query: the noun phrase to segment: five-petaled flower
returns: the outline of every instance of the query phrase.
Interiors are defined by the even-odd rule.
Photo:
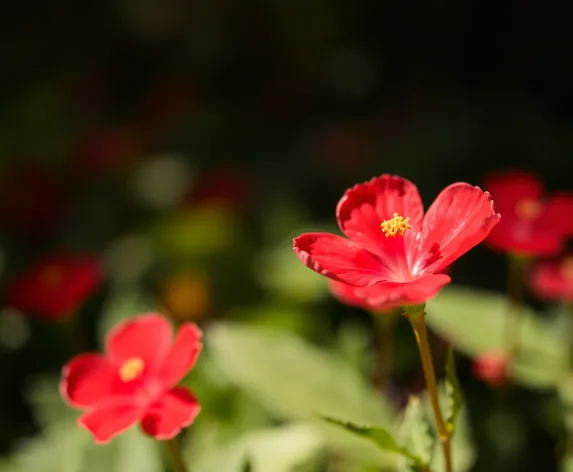
[[[485,382],[495,388],[502,387],[507,383],[509,366],[508,358],[504,353],[496,351],[487,351],[478,355],[473,359],[472,366],[472,372],[474,377]]]
[[[349,238],[327,233],[306,233],[294,239],[294,250],[301,261],[315,271],[331,279],[359,287],[369,287],[376,292],[377,303],[404,305],[424,303],[436,294],[441,287],[450,282],[450,277],[442,273],[443,269],[483,240],[500,219],[500,215],[495,211],[490,195],[479,188],[465,183],[454,183],[443,190],[425,213],[418,191],[413,183],[399,176],[383,175],[346,191],[337,206],[337,217],[340,229]]]
[[[100,285],[103,277],[101,263],[96,257],[89,255],[54,254],[46,256],[18,275],[7,285],[5,296],[6,304],[11,307],[46,320],[58,320],[72,315],[97,289]]]
[[[167,440],[176,436],[182,428],[189,426],[193,422],[200,410],[199,402],[188,388],[176,386],[194,365],[202,347],[202,332],[195,324],[187,323],[181,325],[174,340],[171,324],[160,314],[149,313],[134,317],[118,325],[108,333],[105,354],[85,353],[74,358],[63,367],[60,391],[65,400],[73,407],[85,410],[78,420],[79,424],[90,432],[98,443],[105,443],[139,421],[145,433],[159,440]]]
[[[523,171],[507,171],[491,175],[485,182],[485,186],[495,200],[497,209],[503,216],[502,222],[492,230],[486,242],[493,249],[519,256],[541,256],[554,255],[560,252],[563,247],[567,237],[573,236],[573,193],[559,193],[543,198],[543,182],[536,175]]]
[[[558,259],[551,259],[540,262],[534,266],[531,275],[530,285],[532,290],[539,298],[550,301],[559,301],[567,303],[573,303],[573,255],[569,255]]]

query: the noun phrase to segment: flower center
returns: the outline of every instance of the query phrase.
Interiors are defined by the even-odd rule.
[[[122,381],[127,383],[135,379],[140,376],[144,368],[144,362],[141,358],[137,357],[132,357],[123,362],[119,370],[119,375]]]
[[[565,279],[572,281],[573,281],[573,256],[570,256],[565,258],[561,265],[560,270]]]
[[[40,276],[42,283],[46,286],[50,287],[54,287],[60,284],[63,278],[64,270],[61,266],[57,265],[49,265],[42,269]]]
[[[399,233],[402,237],[407,230],[412,228],[409,222],[409,217],[404,218],[397,213],[393,213],[393,218],[386,220],[381,223],[381,228],[383,233],[385,233],[386,237],[394,237]]]
[[[534,199],[529,198],[525,198],[517,202],[516,208],[516,212],[517,216],[521,218],[530,220],[535,218],[539,216],[542,210],[542,204],[538,201]]]

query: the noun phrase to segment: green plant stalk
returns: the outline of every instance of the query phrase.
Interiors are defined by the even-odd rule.
[[[428,391],[436,425],[444,456],[445,472],[453,472],[452,463],[451,438],[452,436],[445,423],[439,402],[437,385],[430,348],[427,335],[427,331],[425,323],[425,313],[424,310],[412,313],[405,313],[411,324],[415,334],[420,354],[426,385]]]
[[[508,308],[506,313],[505,336],[505,344],[508,363],[508,369],[511,370],[515,360],[519,354],[520,348],[520,343],[521,307],[525,293],[525,286],[523,278],[526,260],[520,256],[509,255],[509,265],[507,286]]]
[[[373,376],[373,382],[378,391],[384,392],[388,385],[391,369],[393,342],[397,316],[393,313],[373,313],[377,336],[376,343],[375,362]]]
[[[190,472],[184,463],[181,451],[181,446],[178,438],[176,437],[172,439],[165,441],[172,463],[174,472]]]

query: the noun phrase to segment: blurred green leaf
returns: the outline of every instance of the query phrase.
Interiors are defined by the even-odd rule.
[[[363,438],[373,442],[376,446],[385,451],[398,454],[410,460],[419,465],[423,464],[422,459],[405,448],[399,445],[397,441],[393,437],[392,433],[385,428],[380,426],[361,426],[347,421],[335,419],[330,417],[322,416],[322,419],[328,422],[344,429]]]
[[[306,343],[301,339],[289,333],[237,324],[227,323],[213,327],[207,332],[206,340],[209,351],[214,361],[225,375],[256,398],[272,412],[282,418],[308,418],[316,414],[331,416],[343,415],[350,420],[358,422],[368,422],[387,423],[391,415],[391,410],[388,404],[373,391],[353,368],[335,356]]]
[[[177,258],[200,257],[214,254],[237,243],[238,237],[238,229],[235,215],[221,208],[205,206],[191,210],[170,215],[160,221],[158,225],[153,228],[153,233],[160,250],[169,255]]]
[[[368,376],[372,368],[372,355],[370,350],[371,344],[371,338],[365,327],[356,323],[349,322],[343,325],[339,330],[334,353],[350,364],[353,367],[365,378]]]
[[[448,399],[448,407],[446,415],[446,426],[452,437],[455,433],[455,429],[456,421],[462,405],[463,397],[461,387],[456,372],[456,368],[453,348],[451,346],[448,351],[446,367],[446,375],[445,386]]]
[[[489,351],[502,351],[504,347],[504,334],[507,305],[507,300],[504,295],[486,291],[452,286],[443,289],[437,297],[429,303],[427,321],[430,327],[462,352],[472,357],[478,354]],[[566,362],[566,346],[552,330],[549,325],[537,318],[531,308],[523,305],[520,315],[520,352],[511,375],[519,382],[532,387],[545,388],[554,386],[563,373]]]
[[[207,348],[214,361],[225,375],[259,402],[275,416],[284,419],[298,419],[313,418],[317,415],[343,418],[354,423],[389,424],[393,415],[390,405],[372,389],[353,367],[344,362],[339,356],[317,348],[291,334],[269,329],[255,328],[239,324],[226,323],[215,326],[206,333]],[[373,443],[325,422],[314,420],[331,449],[338,454],[360,462],[382,466],[395,467],[396,456],[381,452]]]
[[[304,423],[293,423],[285,426],[258,430],[236,436],[231,439],[222,439],[216,429],[204,430],[205,435],[196,435],[190,442],[191,447],[186,450],[185,454],[187,462],[198,472],[244,472],[247,461],[252,472],[291,472],[294,468],[307,462],[317,455],[322,454],[324,443],[318,431],[312,425]]]
[[[431,461],[435,440],[432,435],[428,418],[419,397],[412,395],[409,399],[406,407],[404,411],[402,420],[398,430],[398,439],[403,446],[413,455],[419,458],[418,464],[428,465]]]

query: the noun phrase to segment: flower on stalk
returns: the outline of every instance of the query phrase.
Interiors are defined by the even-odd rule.
[[[567,303],[573,303],[573,256],[571,255],[562,258],[543,261],[535,265],[532,271],[530,283],[531,289],[539,298],[550,301],[559,301]]]
[[[89,255],[77,255],[64,254],[60,255],[50,255],[40,260],[14,278],[7,286],[5,296],[6,305],[45,320],[56,321],[72,315],[100,286],[103,277],[101,263],[96,257]]]
[[[495,351],[489,351],[478,355],[473,359],[472,370],[474,377],[485,382],[491,386],[497,388],[502,387],[508,382],[508,357],[503,353]]]
[[[455,183],[445,188],[425,213],[418,191],[413,183],[403,178],[386,174],[347,190],[339,202],[336,211],[339,227],[348,238],[328,233],[306,233],[294,239],[294,251],[302,262],[313,270],[333,280],[360,287],[368,287],[376,296],[376,304],[408,305],[424,303],[438,292],[440,288],[450,282],[450,277],[442,273],[445,268],[484,239],[501,217],[495,210],[489,193],[465,183]]]
[[[60,388],[61,395],[71,406],[85,411],[78,419],[78,424],[88,430],[98,444],[104,444],[139,421],[145,433],[159,440],[167,440],[174,437],[184,428],[192,424],[200,410],[199,402],[188,388],[176,386],[193,367],[202,348],[202,332],[195,324],[185,323],[179,329],[174,339],[171,324],[160,314],[150,313],[137,316],[119,324],[108,333],[105,354],[85,353],[75,357],[63,367]]]
[[[573,236],[573,218],[568,216],[573,214],[573,194],[564,192],[544,197],[543,192],[543,183],[536,175],[523,171],[507,171],[491,175],[485,182],[485,186],[495,200],[497,209],[503,216],[503,220],[491,232],[486,242],[492,249],[518,256],[540,256],[555,255],[562,250],[567,237]]]

